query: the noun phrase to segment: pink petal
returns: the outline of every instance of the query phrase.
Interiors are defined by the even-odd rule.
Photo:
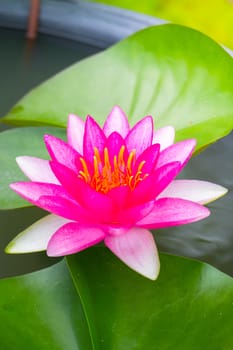
[[[169,163],[163,166],[147,177],[137,185],[135,189],[131,193],[128,201],[130,205],[143,203],[151,200],[156,198],[160,192],[164,190],[169,183],[176,177],[179,172],[181,167],[179,162],[172,162],[174,163]]]
[[[51,167],[59,180],[67,192],[69,192],[71,196],[81,204],[86,210],[90,211],[90,215],[100,221],[104,220],[105,222],[107,216],[110,219],[112,216],[113,209],[113,205],[112,201],[110,197],[102,193],[98,192],[87,184],[82,180],[78,178],[76,174],[64,166],[60,164],[55,162],[51,162]]]
[[[161,151],[170,146],[174,143],[175,133],[175,129],[171,126],[166,126],[155,131],[153,135],[152,145],[157,143],[160,144],[160,149]]]
[[[68,119],[67,136],[68,140],[68,144],[72,146],[78,153],[83,154],[83,141],[85,124],[83,120],[79,117],[73,114],[70,114]]]
[[[128,120],[125,114],[119,106],[115,106],[110,113],[107,118],[103,127],[103,130],[107,138],[111,133],[115,132],[114,131],[119,133],[123,138],[125,138],[129,131],[129,125]]]
[[[158,277],[160,266],[158,254],[157,250],[152,234],[148,230],[140,228],[131,228],[127,233],[117,236],[107,236],[105,239],[105,243],[108,248],[120,259],[127,265],[132,269],[144,276],[150,279],[154,280]]]
[[[182,141],[170,146],[161,152],[158,160],[157,167],[160,167],[165,164],[168,163],[177,161],[181,163],[182,167],[185,165],[190,158],[196,144],[196,140],[192,139]]]
[[[130,153],[132,150],[136,150],[137,157],[138,156],[147,148],[152,145],[153,127],[153,120],[151,116],[147,116],[138,122],[130,131],[126,138],[126,145]]]
[[[59,184],[59,182],[55,176],[54,175],[50,167],[49,162],[48,160],[27,156],[21,156],[16,158],[17,163],[20,168],[24,173],[31,181],[48,183]]]
[[[92,117],[88,116],[86,121],[84,135],[84,141],[83,150],[84,158],[91,163],[93,162],[94,150],[94,148],[97,148],[101,156],[106,142],[106,138],[101,128],[100,127]]]
[[[138,169],[139,164],[144,161],[145,161],[145,164],[143,166],[142,170],[142,174],[150,174],[154,169],[155,168],[158,157],[159,156],[160,146],[159,144],[155,144],[151,146],[150,146],[143,152],[138,157],[134,167],[135,171],[135,173]]]
[[[50,164],[51,168],[61,184],[65,190],[69,193],[71,197],[80,202],[82,198],[82,194],[80,190],[80,186],[84,185],[84,180],[80,179],[75,172],[71,170],[65,166],[55,161],[51,161]]]
[[[138,221],[150,213],[154,206],[154,201],[147,202],[139,205],[135,205],[135,206],[128,209],[125,209],[121,211],[115,213],[114,217],[115,218],[111,221],[120,225],[127,226],[132,226]],[[110,224],[110,222],[107,223]]]
[[[120,150],[122,146],[125,146],[125,142],[121,135],[119,133],[115,132],[113,132],[108,138],[105,145],[108,150],[108,151],[110,162],[113,168],[114,161],[113,163],[114,157],[114,156],[118,156]],[[128,153],[127,149],[125,149],[124,154],[124,159],[126,163],[128,158]]]
[[[53,136],[49,135],[45,135],[44,138],[47,149],[52,159],[60,163],[77,172],[80,169],[76,167],[78,162],[79,162],[80,154],[76,151],[72,147],[62,140]]]
[[[103,240],[105,238],[105,234],[103,230],[97,227],[87,226],[81,225],[77,223],[68,223],[63,226],[53,235],[48,244],[47,253],[48,256],[62,256],[76,253],[87,248],[96,244]]]
[[[94,190],[89,186],[84,183],[84,186],[82,190],[82,204],[89,213],[90,216],[97,222],[103,223],[108,222],[112,220],[113,212],[113,204],[111,198],[106,195],[105,195]]]
[[[193,222],[198,221],[206,217],[210,214],[209,210],[205,207],[199,204],[189,201],[181,199],[173,198],[162,198],[155,202],[153,210],[146,216],[137,222],[137,226],[154,229],[167,227],[172,226],[181,225]]]
[[[38,221],[33,224],[25,230],[16,236],[9,244],[6,249],[7,253],[15,254],[16,253],[25,253],[41,251],[46,250],[49,241],[52,235],[62,226],[68,222],[67,219],[62,218],[54,215],[49,215],[44,217]]]
[[[138,205],[144,203],[151,198],[156,198],[153,195],[152,191],[155,191],[156,185],[156,177],[152,175],[150,176],[149,176],[139,183],[133,191],[129,194],[127,205],[131,207],[132,206]]]
[[[70,199],[69,195],[65,192],[61,186],[54,184],[43,183],[35,182],[16,182],[18,183],[14,183],[10,184],[10,188],[13,190],[25,199],[35,204],[39,198],[43,195],[54,196],[61,196]]]
[[[205,204],[215,200],[227,193],[227,189],[219,185],[214,184],[206,181],[192,180],[174,180],[159,196],[159,198],[168,197],[179,198],[189,200],[201,204]]]
[[[112,199],[113,205],[117,210],[120,210],[124,208],[128,198],[129,197],[131,192],[128,186],[119,186],[121,187],[116,187],[112,189],[108,192],[108,196]]]
[[[60,186],[52,184],[38,183],[19,182],[9,185],[13,190],[25,199],[33,204],[54,214],[68,219],[78,221],[82,220],[86,220],[87,216],[85,211],[79,204],[79,203],[74,201],[64,189]]]
[[[154,174],[155,178],[155,185],[153,189],[151,189],[151,193],[152,199],[153,198],[157,197],[160,192],[164,190],[170,183],[179,173],[181,169],[181,165],[179,162],[175,161],[174,162],[168,163],[165,165],[157,169]]]
[[[77,204],[68,200],[65,198],[57,196],[41,196],[35,204],[39,207],[50,212],[54,214],[73,221],[77,221],[81,223],[91,222],[91,217],[90,217],[88,212],[77,203]]]

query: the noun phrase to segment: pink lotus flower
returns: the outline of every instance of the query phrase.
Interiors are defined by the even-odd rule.
[[[223,187],[203,181],[187,180],[174,180],[191,156],[196,143],[194,138],[173,144],[174,138],[174,129],[170,126],[154,131],[152,116],[146,116],[131,128],[123,111],[117,105],[108,116],[102,129],[92,117],[88,116],[85,122],[75,115],[70,115],[68,123],[68,143],[48,134],[44,139],[51,161],[25,156],[17,157],[17,164],[32,182],[18,182],[10,185],[12,189],[31,203],[52,213],[34,224],[15,238],[5,250],[10,253],[20,253],[47,250],[48,256],[62,256],[79,252],[102,241],[118,257],[132,269],[151,279],[156,279],[159,272],[159,259],[153,236],[149,230],[194,222],[209,216],[209,210],[202,205],[223,195],[227,191]]]

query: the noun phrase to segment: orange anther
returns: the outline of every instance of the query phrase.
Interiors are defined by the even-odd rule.
[[[136,150],[132,150],[129,155],[126,162],[124,158],[125,148],[124,144],[120,149],[118,155],[114,155],[114,156],[111,162],[108,149],[106,146],[103,151],[103,156],[102,160],[98,149],[94,147],[93,166],[93,174],[91,175],[88,168],[86,161],[81,156],[80,161],[84,170],[79,170],[79,177],[82,179],[98,192],[107,193],[112,189],[121,186],[128,186],[132,192],[140,181],[141,182],[149,174],[142,174],[142,169],[145,163],[145,161],[140,162],[136,169],[134,169],[136,161]]]

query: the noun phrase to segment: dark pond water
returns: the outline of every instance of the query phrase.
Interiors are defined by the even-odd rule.
[[[76,42],[45,35],[40,35],[34,44],[25,40],[25,32],[0,28],[0,42],[1,46],[0,53],[0,75],[1,79],[0,108],[0,116],[4,115],[11,107],[15,102],[31,89],[37,85],[73,63],[78,61],[97,52],[97,48]]]
[[[3,116],[24,94],[37,85],[73,63],[78,61],[99,51],[96,47],[89,46],[76,42],[44,35],[40,35],[34,44],[30,43],[25,40],[25,32],[0,28],[0,76],[1,80],[0,89],[0,116]],[[8,211],[0,211],[0,277],[22,273],[34,270],[55,262],[55,259],[50,259],[43,253],[28,255],[8,255],[3,252],[4,248],[9,241],[16,234],[43,215],[42,211],[36,208],[23,209]],[[0,130],[7,128],[0,124]]]

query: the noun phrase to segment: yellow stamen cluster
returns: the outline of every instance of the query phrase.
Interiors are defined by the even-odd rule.
[[[148,174],[142,174],[142,169],[145,163],[145,161],[140,162],[136,169],[133,169],[135,165],[136,159],[136,150],[131,151],[126,161],[124,156],[125,150],[124,144],[120,149],[118,155],[113,156],[113,163],[111,164],[109,157],[109,152],[107,147],[104,148],[103,161],[97,148],[94,148],[93,165],[93,174],[91,175],[86,162],[84,158],[80,157],[80,161],[84,170],[79,171],[79,177],[82,179],[98,192],[107,193],[112,189],[123,185],[129,186],[130,190],[134,190],[137,184],[145,178]]]

